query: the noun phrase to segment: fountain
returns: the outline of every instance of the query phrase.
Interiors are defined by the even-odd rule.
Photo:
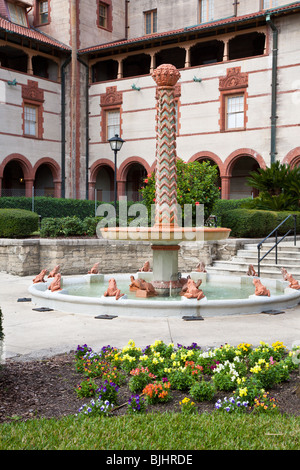
[[[35,304],[63,311],[95,314],[165,316],[181,316],[198,318],[211,315],[224,315],[242,313],[258,313],[271,308],[283,308],[296,305],[299,301],[300,292],[287,287],[287,282],[283,281],[265,280],[272,295],[254,295],[253,277],[230,277],[230,283],[239,287],[239,293],[229,299],[220,299],[220,288],[231,290],[226,277],[211,276],[204,270],[187,274],[187,278],[181,278],[178,272],[178,254],[181,242],[195,240],[223,240],[229,237],[230,229],[191,226],[185,227],[178,226],[177,199],[176,148],[175,86],[181,74],[171,64],[164,64],[155,69],[152,75],[157,85],[157,119],[155,189],[155,222],[153,227],[106,227],[101,229],[101,237],[110,240],[141,239],[150,241],[153,254],[152,262],[154,270],[144,269],[134,274],[122,275],[115,274],[108,277],[98,273],[98,266],[94,266],[88,274],[80,278],[58,279],[60,290],[51,291],[44,282],[35,282],[29,289]],[[217,294],[217,298],[208,299],[205,292],[212,285]],[[79,295],[75,287],[83,284],[89,294]],[[243,298],[242,292],[248,289],[248,298]],[[121,288],[118,282],[123,282]]]

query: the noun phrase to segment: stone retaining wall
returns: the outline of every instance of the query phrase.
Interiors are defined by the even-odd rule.
[[[123,241],[111,241],[100,239],[0,239],[0,272],[21,276],[36,275],[43,269],[52,270],[58,263],[61,267],[61,274],[66,275],[85,274],[96,262],[100,262],[99,268],[102,273],[127,272],[136,272],[142,267],[145,261],[149,260],[152,266],[152,250],[149,242]],[[182,242],[179,254],[179,271],[186,272],[195,269],[199,262],[203,261],[208,267],[214,260],[230,260],[242,245],[241,241],[231,239],[220,242]]]

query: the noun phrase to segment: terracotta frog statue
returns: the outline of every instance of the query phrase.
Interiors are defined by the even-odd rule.
[[[270,291],[263,285],[259,279],[255,278],[253,281],[253,283],[255,286],[255,295],[260,296],[266,296],[270,297]]]
[[[43,269],[33,280],[33,283],[45,282],[44,278],[46,275],[48,271],[47,269]]]
[[[187,288],[183,295],[185,297],[190,299],[195,298],[198,300],[200,300],[204,298],[205,296],[202,290],[197,287],[198,282],[197,285],[194,280],[190,279],[188,279],[187,284]]]
[[[120,299],[124,294],[121,293],[120,289],[117,288],[116,280],[113,278],[112,277],[109,281],[108,288],[104,294],[105,297],[116,297],[116,300]]]

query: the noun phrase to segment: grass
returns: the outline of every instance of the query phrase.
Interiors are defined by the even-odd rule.
[[[5,423],[0,425],[0,450],[153,450],[157,451],[162,450],[299,450],[300,422],[300,417],[285,415],[230,415],[217,412],[211,414],[191,415],[187,417],[180,413],[152,413],[145,415],[128,415],[116,417],[81,417],[69,416],[59,420],[53,419],[39,419],[23,422]]]

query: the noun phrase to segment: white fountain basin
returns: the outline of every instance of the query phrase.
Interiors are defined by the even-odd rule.
[[[130,274],[90,275],[67,277],[62,278],[62,291],[52,292],[47,289],[51,281],[44,283],[33,284],[28,288],[32,297],[32,301],[36,306],[49,308],[63,312],[91,315],[106,315],[152,317],[177,317],[190,316],[197,317],[224,316],[242,314],[255,314],[271,310],[280,310],[296,306],[300,301],[300,291],[289,288],[288,283],[282,280],[270,279],[261,279],[262,283],[271,291],[271,297],[255,296],[254,291],[253,278],[246,276],[232,276],[228,277],[195,272],[188,274],[195,280],[202,278],[201,290],[208,296],[199,301],[182,297],[171,298],[167,297],[158,297],[143,299],[136,298],[122,287],[130,284]],[[118,286],[125,295],[117,301],[114,297],[104,297],[102,294],[108,286],[108,281],[111,277],[115,278]],[[248,292],[240,296],[236,294],[238,298],[225,298],[224,291],[228,285],[236,287],[241,293]],[[151,282],[152,273],[134,273],[135,278],[143,278]],[[88,290],[83,296],[81,291],[83,285]],[[80,295],[73,295],[72,292],[78,288]],[[91,287],[93,293],[90,297],[88,292]],[[99,285],[99,293],[95,293]],[[211,291],[215,291],[213,296]]]

